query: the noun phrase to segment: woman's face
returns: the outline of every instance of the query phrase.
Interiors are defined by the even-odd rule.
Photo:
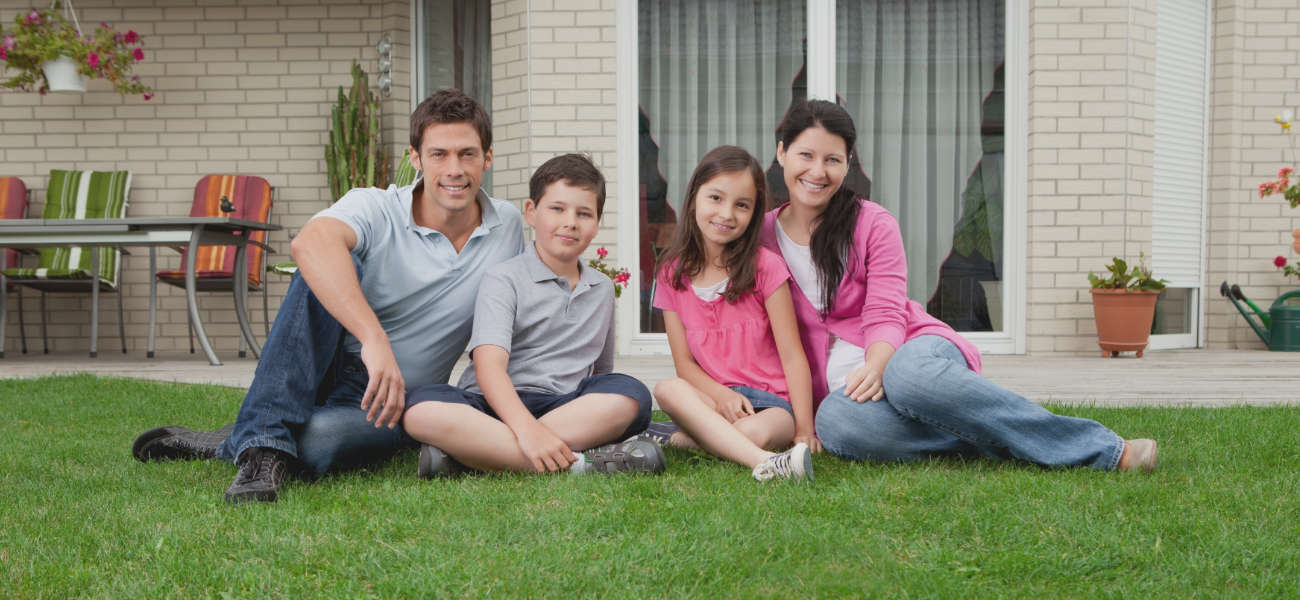
[[[843,138],[830,132],[818,124],[803,131],[786,147],[778,145],[778,162],[783,166],[785,182],[793,205],[814,209],[819,213],[825,210],[830,200],[840,187],[848,171],[847,145]]]

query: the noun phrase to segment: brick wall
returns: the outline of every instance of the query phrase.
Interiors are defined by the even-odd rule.
[[[254,2],[228,0],[176,1],[163,8],[132,0],[78,0],[81,23],[109,22],[119,29],[134,29],[144,37],[146,58],[135,70],[157,93],[151,101],[121,97],[101,81],[91,81],[87,94],[39,94],[0,90],[0,148],[3,154],[3,174],[20,176],[33,191],[32,215],[40,214],[49,169],[128,169],[134,174],[127,216],[182,216],[188,214],[194,185],[203,174],[235,172],[265,176],[276,188],[273,221],[287,228],[270,236],[270,243],[279,253],[271,260],[288,260],[288,236],[331,202],[323,157],[329,114],[338,86],[350,84],[350,65],[356,59],[376,79],[376,42],[385,31],[394,39],[394,93],[384,101],[385,140],[398,155],[405,144],[409,111],[410,3],[394,0],[303,1],[269,0]],[[147,337],[149,277],[147,251],[137,250],[124,262],[123,291],[129,350],[143,354]],[[89,300],[80,296],[51,295],[50,332],[53,351],[85,350],[89,345]],[[237,325],[229,296],[203,293],[200,298],[205,326],[219,355],[232,356],[237,343]],[[159,352],[187,347],[184,290],[160,285]],[[117,349],[114,299],[102,298],[101,352]],[[0,21],[8,25],[31,1],[0,1]],[[287,278],[269,276],[272,315],[287,285]],[[17,317],[10,312],[6,348],[17,351]],[[179,266],[179,253],[160,249],[160,269]],[[260,297],[249,298],[256,331],[260,337]],[[29,318],[28,334],[40,336],[36,318]],[[30,316],[37,315],[34,294],[27,295]]]
[[[1205,293],[1207,313],[1207,343],[1210,347],[1259,348],[1265,347],[1217,289],[1221,280],[1239,284],[1247,295],[1265,308],[1279,294],[1298,287],[1295,279],[1287,280],[1270,263],[1280,254],[1293,263],[1298,258],[1291,248],[1291,229],[1300,228],[1300,210],[1291,210],[1279,196],[1258,198],[1257,185],[1274,177],[1282,165],[1296,166],[1296,133],[1284,136],[1272,119],[1284,108],[1300,108],[1300,6],[1291,0],[1219,0],[1213,12],[1214,33],[1208,223],[1208,269]]]
[[[1095,325],[1086,276],[1089,271],[1101,271],[1112,256],[1137,257],[1139,251],[1151,255],[1151,177],[1154,106],[1154,38],[1155,16],[1153,0],[1064,0],[1036,2],[1030,9],[1028,267],[1026,347],[1029,353],[1096,351]]]
[[[494,0],[493,5],[493,94],[495,141],[494,194],[520,203],[528,197],[527,182],[533,170],[552,156],[570,152],[588,153],[607,179],[607,197],[601,230],[588,254],[594,255],[595,246],[606,245],[617,261],[616,224],[618,209],[615,127],[615,0]]]

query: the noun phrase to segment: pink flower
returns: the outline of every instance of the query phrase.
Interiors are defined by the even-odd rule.
[[[1281,268],[1287,264],[1287,260],[1282,256],[1277,256],[1273,262],[1276,268]]]
[[[7,55],[7,50],[2,47],[0,47],[0,60],[7,60],[8,56]]]
[[[602,259],[606,257],[609,253],[607,249],[603,247],[599,247],[597,251],[597,255]]]
[[[1278,174],[1278,178],[1283,179],[1289,178],[1290,174],[1294,173],[1294,169],[1290,167],[1284,167],[1279,170]]]
[[[144,59],[144,53],[142,48],[136,47],[133,52],[133,57],[136,61],[140,61]]]
[[[109,23],[101,21],[98,26],[103,29],[110,29]]]
[[[134,29],[126,31],[126,43],[133,44],[140,41],[140,34],[136,33]]]
[[[1275,191],[1276,182],[1271,181],[1260,184],[1259,189],[1259,195],[1261,198],[1274,193]]]
[[[11,35],[6,35],[0,43],[5,50],[14,50],[16,47],[16,38]]]
[[[614,279],[615,283],[620,284],[626,284],[630,278],[630,274],[625,270],[618,273]]]
[[[94,52],[90,52],[87,58],[88,65],[92,68],[97,68],[100,62],[99,55]]]
[[[124,35],[120,32],[118,32],[114,34],[114,41],[119,44],[123,43],[124,41]]]
[[[41,13],[34,9],[33,9],[27,14],[26,18],[27,22],[32,25],[39,24],[41,23],[42,19]]]
[[[150,100],[153,96],[153,94],[149,92],[147,92],[143,94],[143,99],[146,101]]]

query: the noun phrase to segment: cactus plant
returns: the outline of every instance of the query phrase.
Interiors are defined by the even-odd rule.
[[[386,150],[383,145],[380,124],[380,109],[378,97],[370,90],[366,73],[355,61],[352,67],[353,82],[350,90],[345,94],[343,87],[339,86],[337,104],[331,109],[331,130],[325,153],[332,198],[338,199],[351,189],[359,187],[387,187],[390,169]]]

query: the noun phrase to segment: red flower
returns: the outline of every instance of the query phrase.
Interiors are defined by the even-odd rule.
[[[34,9],[33,9],[27,14],[26,19],[28,23],[33,25],[41,23],[42,19],[40,12]]]
[[[127,43],[136,43],[139,39],[138,34],[132,30],[129,30],[124,38]]]
[[[609,253],[607,249],[603,247],[598,248],[597,253],[598,257],[602,258],[602,259],[606,257]]]
[[[626,284],[630,278],[630,273],[624,270],[618,273],[614,280],[618,284]]]
[[[7,60],[7,50],[2,47],[0,47],[0,60]]]
[[[97,68],[99,64],[100,60],[98,54],[94,52],[90,52],[87,58],[88,65],[92,68]]]
[[[150,100],[153,96],[153,94],[149,92],[147,92],[143,94],[143,99],[146,101]]]
[[[1281,268],[1287,264],[1287,260],[1282,256],[1277,256],[1273,262],[1276,268]]]
[[[133,52],[133,57],[136,61],[140,61],[144,59],[144,53],[142,48],[136,47]]]

